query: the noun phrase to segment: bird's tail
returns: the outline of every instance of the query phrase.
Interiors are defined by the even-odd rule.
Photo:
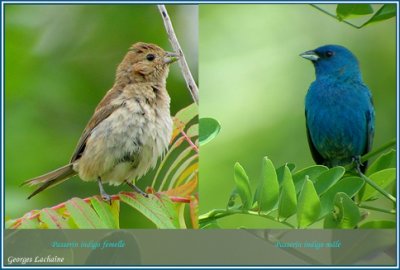
[[[36,177],[32,179],[30,179],[22,183],[21,186],[25,185],[29,185],[31,186],[41,184],[39,188],[34,191],[28,198],[29,199],[31,198],[40,192],[46,189],[54,186],[63,182],[69,178],[77,174],[78,173],[73,170],[73,164],[69,164],[65,166],[64,166],[41,176]]]

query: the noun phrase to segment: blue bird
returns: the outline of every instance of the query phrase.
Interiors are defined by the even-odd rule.
[[[349,50],[342,46],[336,45],[325,45],[314,50],[303,52],[300,56],[311,61],[315,67],[316,79],[311,85],[305,99],[305,112],[308,142],[314,161],[318,164],[322,164],[329,167],[342,166],[356,161],[363,173],[366,169],[367,162],[360,164],[359,157],[370,151],[373,142],[375,123],[375,115],[371,92],[363,82],[357,59]]]

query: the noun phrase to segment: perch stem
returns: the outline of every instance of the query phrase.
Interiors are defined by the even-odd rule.
[[[325,14],[337,20],[339,19],[338,18],[338,17],[321,8],[314,4],[310,4],[311,6]],[[355,28],[359,29],[363,26],[358,26],[351,23],[345,20],[339,20],[340,21],[350,26]]]
[[[170,42],[175,52],[178,52],[180,56],[179,63],[182,73],[192,97],[196,104],[199,104],[199,99],[198,88],[196,84],[190,71],[184,55],[180,45],[173,28],[170,18],[166,9],[164,5],[158,5],[158,8],[164,23],[165,28]]]
[[[199,217],[199,222],[211,220],[215,220],[221,218],[236,214],[242,214],[256,216],[262,217],[285,225],[291,228],[295,228],[296,227],[287,222],[283,221],[277,221],[274,217],[262,214],[260,212],[248,210],[236,209],[215,209]]]

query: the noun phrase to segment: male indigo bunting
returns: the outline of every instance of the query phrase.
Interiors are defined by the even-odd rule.
[[[26,181],[22,184],[41,185],[28,198],[32,197],[43,190],[56,185],[78,174],[83,181],[98,181],[100,192],[104,199],[110,201],[111,197],[104,191],[102,183],[107,182],[112,185],[127,184],[140,193],[147,195],[132,183],[136,179],[144,175],[148,170],[156,165],[158,159],[166,150],[171,138],[173,123],[170,114],[170,99],[166,87],[166,80],[169,70],[169,65],[178,59],[179,54],[167,52],[153,44],[140,42],[133,44],[117,69],[115,83],[99,104],[83,132],[69,163],[62,167],[41,176]]]
[[[326,45],[310,51],[305,52],[299,55],[311,61],[315,67],[316,79],[311,85],[305,99],[305,110],[308,141],[314,161],[318,164],[322,164],[330,167],[344,165],[356,161],[363,173],[367,166],[367,162],[360,164],[359,157],[370,151],[374,135],[374,109],[371,94],[368,87],[364,84],[356,57],[347,49],[338,45]]]

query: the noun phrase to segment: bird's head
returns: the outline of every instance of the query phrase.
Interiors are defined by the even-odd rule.
[[[351,77],[358,76],[359,78],[360,74],[359,67],[357,59],[349,50],[342,46],[336,45],[325,45],[313,50],[307,51],[299,55],[300,56],[311,61],[314,65],[317,77],[324,76]]]
[[[169,71],[169,65],[178,60],[180,54],[164,51],[163,49],[156,45],[148,43],[139,42],[132,45],[128,52],[119,66],[117,70],[117,80],[122,80],[126,83],[149,82],[165,82],[167,76]]]

